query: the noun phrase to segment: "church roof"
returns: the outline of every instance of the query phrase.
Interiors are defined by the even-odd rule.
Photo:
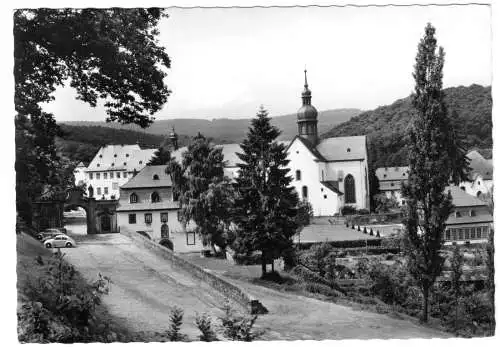
[[[170,175],[166,174],[165,171],[167,165],[158,165],[156,166],[146,166],[135,176],[131,178],[128,182],[121,186],[121,189],[153,188],[166,187],[171,187],[172,183]],[[154,180],[153,178],[154,174],[158,176],[158,180]]]
[[[348,137],[333,137],[322,139],[316,147],[316,149],[323,157],[327,161],[342,161],[361,160],[366,159],[366,136],[350,136]]]
[[[339,189],[339,182],[337,181],[322,181],[321,183],[326,187],[338,195],[343,195],[343,194]]]
[[[85,171],[97,171],[120,170],[125,170],[130,171],[137,170],[141,170],[153,156],[156,149],[142,149],[137,145],[108,145],[101,147]]]

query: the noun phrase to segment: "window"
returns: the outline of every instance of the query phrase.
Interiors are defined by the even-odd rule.
[[[482,183],[479,181],[476,183],[479,185]]]
[[[122,164],[125,166],[128,164],[125,162]]]
[[[114,154],[115,159],[117,156],[117,154]]]
[[[163,224],[161,227],[161,238],[169,238],[169,229],[167,224]]]
[[[462,217],[461,216],[461,212],[460,211],[456,211],[455,213],[455,217],[458,218]]]
[[[384,174],[384,178],[388,177],[387,176],[387,174]]]
[[[95,166],[100,167],[100,164],[99,163]]]
[[[100,158],[104,157],[101,155],[103,154],[99,155],[99,159]]]
[[[470,210],[470,216],[472,217],[476,216],[476,211],[474,210]]]
[[[470,239],[475,239],[476,237],[476,228],[471,228],[470,233]]]
[[[112,190],[117,190],[118,188],[118,183],[117,182],[113,182],[112,185]]]
[[[177,210],[177,220],[180,221],[182,220],[182,217],[180,209],[178,212]]]
[[[152,203],[156,203],[160,202],[160,197],[158,193],[157,192],[153,192],[151,195],[151,201]]]
[[[103,179],[107,179],[107,175],[108,176],[106,172],[104,173],[103,174]]]
[[[168,221],[168,213],[162,213],[161,212],[160,217],[162,223],[167,223]]]
[[[489,228],[487,227],[483,227],[481,228],[482,230],[482,238],[488,238]]]
[[[327,195],[324,195],[324,199],[327,199]]]
[[[153,175],[153,180],[159,180],[159,176],[156,174]]]
[[[138,198],[137,194],[133,193],[130,196],[130,203],[136,203],[138,202]]]
[[[326,180],[324,178],[324,170],[322,170],[321,173],[322,181]]]
[[[140,166],[143,162],[141,161],[139,161]]]
[[[110,172],[110,179],[113,179],[114,177],[114,173],[112,172]]]
[[[89,179],[92,180],[93,178],[93,173],[89,173]]]
[[[355,182],[353,176],[349,174],[349,175],[346,176],[344,185],[345,203],[354,203],[356,202],[355,191]]]
[[[479,198],[481,196],[482,192],[480,191],[477,192],[477,197]]]
[[[395,186],[394,185],[394,183],[391,183],[391,187]]]
[[[96,190],[97,194],[97,195],[101,195],[101,188],[99,187],[98,186]]]
[[[187,232],[186,235],[187,241],[187,245],[195,245],[195,233],[193,232]]]
[[[461,186],[460,189],[464,191],[466,190],[465,186]]]
[[[120,172],[117,172],[116,175],[117,178],[120,178],[121,175]]]
[[[129,220],[129,224],[136,224],[136,214],[129,214],[128,216]]]
[[[179,193],[175,191],[173,193],[173,200],[174,202],[178,201],[179,197]]]
[[[108,193],[108,187],[104,187],[104,194],[107,195]]]
[[[144,216],[144,220],[146,224],[151,224],[152,222],[152,214],[150,213],[145,213]]]
[[[302,197],[303,199],[307,199],[308,197],[308,188],[307,186],[303,186],[302,189]]]
[[[301,180],[301,172],[300,170],[296,170],[296,180],[299,181]]]
[[[464,239],[464,229],[460,228],[462,229],[459,229],[459,238],[457,239],[462,240]]]
[[[127,178],[127,172],[123,172],[123,178]]]
[[[445,232],[445,240],[450,240],[451,238],[451,234],[449,229],[448,228]]]
[[[115,163],[111,163],[111,166],[114,167],[115,165]]]
[[[351,149],[349,148],[347,148],[347,152],[351,152]]]
[[[126,154],[126,157],[129,157],[129,154]]]
[[[100,173],[96,173],[96,179],[100,179]]]

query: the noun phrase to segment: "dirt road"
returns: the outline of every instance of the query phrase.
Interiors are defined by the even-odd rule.
[[[111,277],[113,282],[110,295],[103,298],[111,313],[126,321],[131,328],[137,331],[164,331],[169,323],[169,313],[173,306],[183,307],[185,314],[183,331],[194,340],[199,333],[193,323],[196,312],[206,312],[215,317],[220,315],[224,299],[218,292],[178,268],[174,268],[165,260],[143,248],[135,245],[128,237],[119,234],[76,236],[78,243],[77,248],[65,250],[66,258],[72,263],[89,279],[95,279],[99,272]],[[384,315],[354,310],[350,308],[309,298],[281,292],[242,282],[240,283],[248,292],[257,297],[271,312],[258,318],[258,328],[269,330],[263,338],[267,340],[276,339],[294,340],[299,339],[325,339],[414,338],[449,337],[446,334],[402,320],[394,319]]]

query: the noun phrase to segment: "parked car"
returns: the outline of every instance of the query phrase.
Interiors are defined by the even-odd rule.
[[[56,229],[46,229],[46,230],[37,234],[36,233],[36,238],[42,242],[46,240],[54,237],[57,235],[63,235],[65,234]]]
[[[44,246],[47,248],[64,248],[64,247],[68,248],[75,247],[76,243],[72,238],[68,236],[63,234],[59,234],[52,238],[48,239],[44,241]]]

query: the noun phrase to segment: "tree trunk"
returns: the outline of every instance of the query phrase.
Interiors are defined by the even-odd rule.
[[[274,272],[274,258],[271,262],[272,267],[271,265],[271,267],[272,271],[270,272]]]
[[[266,253],[262,252],[261,259],[262,276],[263,277],[266,273],[266,259],[265,254]]]
[[[425,322],[425,324],[428,320],[428,304],[429,288],[428,286],[424,286],[423,291],[423,300],[424,298],[423,307],[422,322]]]

